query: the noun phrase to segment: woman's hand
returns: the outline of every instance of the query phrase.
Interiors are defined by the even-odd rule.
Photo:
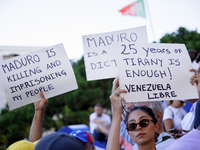
[[[34,101],[35,109],[36,110],[45,110],[48,103],[48,99],[45,98],[43,93],[41,90],[40,95],[42,99],[42,100],[35,102]]]
[[[196,82],[197,86],[198,92],[200,98],[200,83],[199,85],[200,81],[200,76],[197,70],[193,69],[190,69],[190,72],[194,72],[194,74],[190,79],[191,84],[194,85]]]
[[[119,143],[120,129],[121,116],[122,112],[122,107],[121,100],[124,100],[125,102],[124,98],[120,97],[120,93],[127,93],[127,91],[126,90],[122,90],[119,88],[117,88],[117,89],[113,91],[110,97],[111,104],[112,108],[112,121],[110,130],[107,143],[106,150],[115,150],[119,149],[120,145]]]
[[[179,130],[179,133],[169,133],[174,137],[172,138],[177,139],[183,136],[189,132],[190,132],[190,130],[177,129],[178,130]],[[186,133],[183,133],[184,132]]]
[[[127,91],[119,88],[118,88],[114,91],[113,91],[112,95],[111,93],[110,99],[112,107],[112,111],[113,115],[120,114],[121,116],[122,112],[122,106],[121,101],[122,99],[125,103],[125,99],[121,97],[120,96],[121,93],[127,93]]]

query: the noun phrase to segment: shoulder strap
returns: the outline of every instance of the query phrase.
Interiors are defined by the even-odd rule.
[[[165,109],[169,109],[171,111],[172,115],[172,121],[174,117],[174,115],[173,110],[168,107]],[[166,133],[166,130],[164,126],[164,122],[163,124],[163,128]]]
[[[172,114],[172,121],[174,117],[174,113],[172,109],[168,107],[169,111],[170,110]]]
[[[157,143],[156,144],[156,145],[168,139],[173,138],[170,136],[163,136],[162,139],[163,140]]]
[[[170,138],[173,138],[170,136],[166,136],[162,137],[162,142]]]

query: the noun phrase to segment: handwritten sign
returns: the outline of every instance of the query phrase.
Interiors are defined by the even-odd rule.
[[[39,94],[42,90],[46,98],[49,98],[72,90],[77,89],[77,85],[75,76],[71,65],[64,48],[62,44],[59,44],[54,46],[50,47],[37,51],[24,55],[16,57],[0,62],[0,69],[1,81],[4,87],[6,97],[10,110],[14,109],[33,102],[42,100]]]
[[[188,53],[184,44],[164,44],[146,43],[142,43],[122,44],[116,43],[114,49],[118,50],[117,57],[119,71],[120,83],[121,88],[125,89],[129,92],[121,95],[126,99],[127,102],[135,101],[133,102],[145,101],[168,100],[178,100],[185,99],[198,98],[198,95],[196,86],[192,86],[190,82],[190,78],[194,73],[189,71],[192,67],[192,65]]]
[[[141,26],[143,27],[140,27],[129,29],[111,32],[98,34],[90,35],[83,36],[84,54],[84,56],[86,71],[87,80],[89,81],[109,78],[113,78],[117,76],[118,72],[116,58],[116,54],[115,56],[116,51],[113,47],[113,43],[123,43],[148,42],[147,35],[146,26]]]

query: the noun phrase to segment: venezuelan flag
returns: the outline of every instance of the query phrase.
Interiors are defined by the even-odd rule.
[[[145,11],[144,4],[143,0],[139,0],[125,7],[118,12],[120,12],[124,15],[138,16],[146,18],[146,17]]]

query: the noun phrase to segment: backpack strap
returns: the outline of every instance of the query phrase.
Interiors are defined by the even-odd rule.
[[[172,115],[172,121],[174,117],[174,114],[172,110],[172,108],[171,110],[168,106],[166,109],[169,109],[171,111]],[[166,133],[166,130],[164,126],[164,122],[162,125],[163,125],[163,128]]]
[[[162,142],[167,140],[168,139],[173,138],[170,136],[163,136],[162,139],[163,140],[157,143],[156,144],[156,145]]]
[[[173,110],[168,107],[167,109],[169,109],[171,111],[172,115],[172,121],[174,117],[174,112],[172,111]]]

